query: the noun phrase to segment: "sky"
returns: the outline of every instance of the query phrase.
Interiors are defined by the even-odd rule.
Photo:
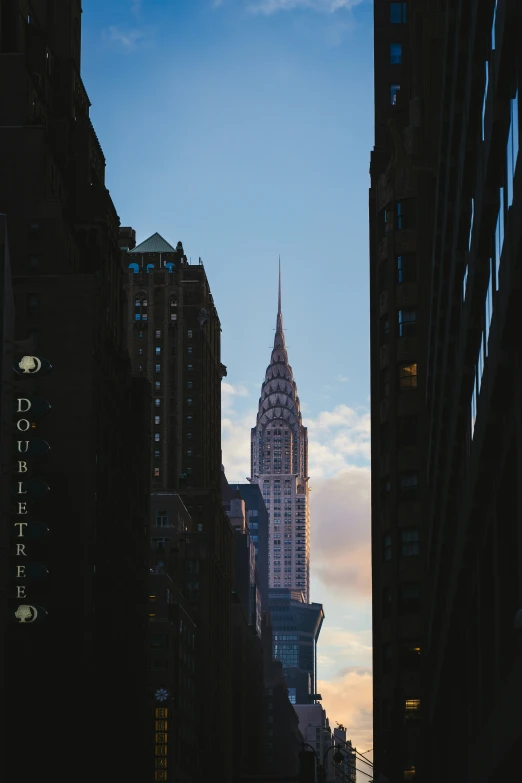
[[[91,118],[107,160],[106,181],[123,226],[133,226],[139,243],[157,231],[174,246],[180,240],[190,260],[204,263],[222,327],[222,360],[229,372],[223,382],[223,461],[229,481],[244,481],[250,474],[250,428],[254,425],[261,385],[270,357],[276,323],[278,258],[282,269],[282,307],[287,347],[301,402],[304,425],[308,427],[311,518],[311,599],[324,604],[325,618],[319,642],[319,691],[332,727],[341,722],[360,753],[372,748],[371,642],[368,197],[370,152],[373,146],[373,48],[372,0],[83,0],[82,75],[91,103]]]

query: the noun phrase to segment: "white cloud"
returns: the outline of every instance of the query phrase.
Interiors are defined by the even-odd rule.
[[[312,490],[310,497],[311,523],[311,567],[314,575],[325,587],[345,594],[347,601],[368,600],[371,594],[370,521],[371,495],[369,467],[352,466],[342,470],[335,477],[311,482]]]
[[[130,51],[135,49],[145,41],[146,37],[144,30],[134,29],[125,29],[115,26],[111,26],[102,31],[102,36],[107,43],[119,46],[125,50]]]
[[[289,11],[301,9],[307,9],[330,14],[340,10],[350,10],[367,0],[254,0],[248,4],[249,10],[254,13],[269,15],[282,11]]]
[[[370,434],[370,415],[368,410],[358,411],[346,405],[338,405],[331,411],[323,411],[314,419],[305,420],[309,433],[309,473],[312,479],[323,478],[335,475],[355,462],[367,463],[370,459],[371,451]]]
[[[318,680],[318,689],[322,697],[322,704],[333,728],[338,722],[347,728],[347,736],[358,750],[362,752],[372,747],[373,741],[372,712],[372,676],[370,671],[355,667],[333,681]],[[369,772],[362,761],[357,761],[357,768]]]

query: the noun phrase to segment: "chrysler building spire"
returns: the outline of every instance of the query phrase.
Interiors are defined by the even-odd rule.
[[[279,260],[278,291],[278,307],[274,345],[261,390],[256,425],[252,430],[251,475],[261,488],[270,517],[269,540],[270,561],[269,568],[269,587],[285,587],[304,592],[304,601],[309,602],[309,525],[307,473],[308,469],[308,454],[307,429],[302,424],[299,399],[285,344],[281,299],[281,269]],[[281,540],[285,541],[284,563],[281,559]]]

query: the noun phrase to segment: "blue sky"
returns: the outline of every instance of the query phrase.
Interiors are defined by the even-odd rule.
[[[276,318],[278,256],[282,262],[284,322],[288,349],[301,400],[304,422],[310,429],[313,599],[324,602],[326,618],[320,644],[320,676],[325,706],[332,723],[344,723],[361,751],[371,747],[369,540],[369,422],[368,199],[370,150],[373,146],[373,75],[372,2],[365,0],[91,0],[83,3],[82,76],[92,104],[91,117],[107,160],[106,181],[122,223],[134,227],[140,242],[156,230],[174,245],[180,239],[193,263],[202,257],[222,324],[222,359],[229,371],[223,387],[223,457],[228,477],[239,480],[249,475],[249,428],[253,426],[261,384],[270,355]]]

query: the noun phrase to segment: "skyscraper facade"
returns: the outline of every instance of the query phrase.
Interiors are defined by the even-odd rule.
[[[251,432],[251,482],[259,484],[269,515],[269,586],[276,588],[280,587],[301,591],[308,603],[310,596],[310,536],[308,474],[308,450],[307,429],[303,426],[297,389],[286,349],[281,306],[281,276],[279,271],[278,307],[274,345],[262,387],[256,425]]]

